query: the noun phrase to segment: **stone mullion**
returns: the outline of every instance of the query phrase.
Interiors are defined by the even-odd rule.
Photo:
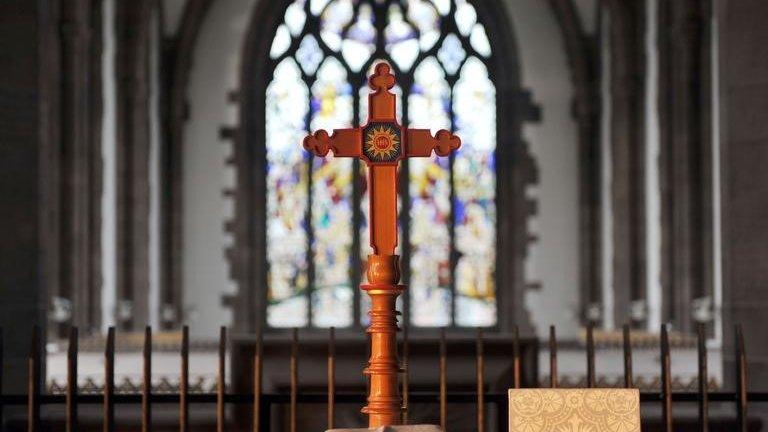
[[[95,39],[92,30],[92,9],[97,6],[89,0],[75,0],[66,4],[62,11],[67,15],[65,24],[69,38],[69,50],[64,52],[69,68],[63,72],[68,75],[65,102],[62,112],[62,129],[69,133],[63,138],[70,149],[66,154],[69,168],[67,197],[69,201],[71,220],[68,227],[71,251],[68,259],[70,291],[72,295],[73,307],[72,323],[86,330],[97,327],[99,323],[94,318],[94,300],[100,289],[96,276],[100,273],[98,257],[94,252],[94,246],[99,244],[99,231],[94,229],[100,211],[96,186],[98,179],[93,172],[100,160],[100,140],[94,139],[92,95],[98,90],[90,85],[94,75],[93,60],[94,54],[92,44]]]
[[[643,41],[644,17],[642,4],[635,5],[622,2],[609,2],[610,21],[611,89],[612,110],[611,121],[611,169],[612,173],[611,194],[613,213],[613,262],[604,264],[613,266],[614,320],[617,325],[632,321],[631,309],[633,301],[645,299],[645,289],[644,170],[644,152],[643,133],[644,117],[643,104],[644,68]]]
[[[662,321],[669,321],[673,315],[674,290],[672,288],[672,268],[674,260],[674,244],[671,240],[673,229],[671,221],[672,207],[671,173],[670,164],[671,132],[670,134],[671,116],[670,103],[672,99],[672,88],[670,79],[671,63],[669,36],[671,22],[669,1],[659,0],[658,7],[658,37],[657,44],[659,64],[658,93],[658,108],[660,144],[659,163],[659,175],[661,199],[661,257],[662,315]]]
[[[85,114],[88,109],[87,90],[87,20],[85,10],[89,5],[84,2],[64,2],[62,9],[63,16],[70,15],[63,24],[65,47],[62,57],[64,68],[64,82],[65,86],[62,109],[62,119],[63,143],[66,147],[65,154],[66,177],[62,180],[62,197],[67,201],[65,210],[69,217],[65,229],[67,233],[67,240],[64,245],[69,251],[64,257],[67,261],[66,269],[67,277],[65,283],[71,296],[73,314],[70,323],[83,327],[87,325],[87,313],[86,309],[89,280],[88,261],[88,234],[88,190],[90,177],[88,173],[88,143],[86,137],[88,122]]]
[[[713,302],[714,284],[713,259],[714,255],[713,197],[712,147],[713,143],[712,130],[713,119],[712,112],[713,105],[712,92],[712,0],[702,0],[696,3],[696,15],[697,21],[696,44],[697,48],[694,52],[697,57],[696,63],[692,69],[693,73],[699,72],[694,82],[697,93],[696,97],[698,122],[695,130],[699,144],[696,168],[698,172],[698,190],[694,192],[695,204],[695,212],[692,216],[694,222],[698,222],[698,232],[695,238],[699,242],[694,248],[697,254],[699,281],[693,288],[694,298],[710,298]]]
[[[88,303],[89,317],[89,323],[91,330],[96,331],[101,327],[102,318],[101,300],[103,287],[101,238],[102,226],[101,216],[102,212],[103,174],[102,145],[103,93],[102,88],[102,77],[103,31],[102,26],[103,0],[94,0],[91,5],[89,13],[89,79],[88,86],[89,108],[88,113],[89,125],[88,132],[90,168],[89,192],[91,196],[88,203],[89,211],[89,229],[92,234],[89,238],[89,246],[88,251],[90,255],[89,278],[90,282]]]
[[[672,282],[676,294],[672,305],[675,317],[674,321],[681,330],[686,331],[690,330],[690,302],[692,298],[693,272],[694,261],[692,255],[693,228],[690,223],[691,203],[693,188],[691,181],[691,167],[692,151],[691,145],[690,112],[692,108],[692,96],[690,80],[691,56],[691,42],[685,16],[685,8],[682,2],[672,2],[671,45],[671,93],[673,97],[671,103],[671,157],[667,168],[671,170],[672,210],[672,225],[671,240],[675,243]]]
[[[118,324],[125,329],[136,329],[146,324],[148,319],[149,267],[148,262],[149,232],[149,165],[149,121],[148,114],[149,84],[149,28],[151,1],[142,0],[129,2],[117,2],[117,51],[116,68],[118,75],[117,127],[118,141],[117,145],[118,185],[118,270]],[[130,310],[121,309],[121,302],[130,302]]]
[[[61,168],[58,185],[59,193],[61,242],[58,247],[59,256],[58,289],[50,294],[70,301],[69,318],[59,322],[78,326],[87,331],[99,326],[100,304],[100,262],[99,258],[100,232],[100,153],[98,127],[100,120],[95,103],[100,95],[100,89],[94,86],[94,77],[100,69],[99,48],[93,46],[101,39],[93,30],[93,20],[101,6],[89,0],[68,0],[61,3],[60,16],[58,23],[61,35],[60,44],[60,54],[61,68],[59,89],[61,97],[59,130],[61,147],[59,164]],[[60,337],[65,329],[58,327]]]
[[[46,69],[58,72],[46,76],[45,83],[40,84],[40,93],[47,101],[40,127],[41,143],[45,142],[45,147],[41,149],[41,162],[43,168],[40,173],[40,182],[46,186],[41,188],[41,210],[44,220],[41,224],[47,232],[46,239],[40,244],[44,255],[42,276],[46,282],[47,293],[40,295],[42,306],[47,313],[51,311],[51,298],[62,295],[62,270],[64,257],[62,253],[63,233],[63,209],[59,184],[62,175],[61,120],[61,78],[59,72],[61,68],[61,56],[60,5],[58,1],[50,1],[40,12],[41,26],[40,30],[41,59]],[[52,317],[48,313],[49,325]]]
[[[631,26],[631,36],[628,41],[628,48],[631,53],[631,62],[632,68],[629,79],[629,83],[633,96],[631,103],[630,111],[633,142],[630,148],[631,154],[631,193],[630,210],[631,241],[633,257],[630,272],[631,284],[630,299],[633,303],[630,307],[630,320],[636,325],[646,322],[648,310],[646,282],[647,278],[646,226],[646,201],[645,134],[645,112],[646,58],[645,51],[646,9],[644,2],[630,2]],[[635,301],[642,306],[640,313],[634,314],[633,310]]]
[[[306,170],[307,178],[307,206],[304,217],[306,222],[307,229],[306,233],[307,237],[306,242],[305,258],[307,263],[307,278],[308,282],[305,294],[307,302],[306,319],[306,327],[312,327],[312,308],[313,304],[312,299],[312,295],[315,290],[315,286],[316,270],[314,258],[315,233],[313,221],[313,204],[314,164],[315,156],[311,154],[307,160]],[[306,102],[307,108],[307,112],[305,116],[305,128],[309,132],[312,119],[312,86],[313,82],[307,81],[303,81],[309,92]]]

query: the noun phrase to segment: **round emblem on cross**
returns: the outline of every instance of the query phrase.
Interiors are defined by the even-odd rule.
[[[396,125],[385,123],[372,123],[365,129],[364,142],[364,153],[371,162],[390,162],[395,161],[399,158],[401,146],[400,139],[400,130]]]

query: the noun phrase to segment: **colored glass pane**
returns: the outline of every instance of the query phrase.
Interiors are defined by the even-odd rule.
[[[411,257],[410,262],[411,275],[409,285],[411,321],[415,326],[449,326],[451,317],[450,264],[450,179],[448,158],[433,156],[426,158],[413,158],[409,160],[410,228]],[[434,132],[443,128],[450,128],[448,109],[450,101],[450,89],[445,79],[445,74],[435,58],[428,58],[419,65],[414,74],[414,83],[409,96],[410,127],[429,128]]]
[[[317,15],[321,14],[321,13],[330,1],[331,0],[310,0],[310,10],[313,15]]]
[[[291,59],[285,59],[276,67],[273,79],[266,92],[267,206],[267,258],[269,263],[267,321],[273,327],[305,326],[308,316],[306,290],[308,286],[307,269],[307,249],[306,214],[308,199],[307,157],[298,144],[306,131],[305,120],[308,109],[308,89],[301,79],[300,67]]]
[[[359,7],[357,19],[353,25],[348,30],[345,38],[341,43],[342,56],[349,66],[356,71],[360,70],[375,50],[377,35],[376,29],[374,26],[374,18],[371,5],[364,4]]]
[[[345,26],[352,20],[354,12],[353,5],[351,0],[338,0],[330,4],[323,12],[321,18],[321,38],[329,48],[335,51],[341,50],[342,38],[342,33]]]
[[[490,43],[488,39],[483,26],[477,23],[473,28],[472,32],[470,36],[470,43],[473,49],[479,54],[485,57],[489,57],[491,53]]]
[[[434,6],[428,0],[413,0],[408,2],[408,6],[407,15],[410,21],[416,25],[420,34],[419,41],[420,49],[423,51],[429,50],[436,43],[440,36],[439,19],[438,14]]]
[[[395,63],[403,70],[408,70],[416,59],[420,51],[415,28],[409,23],[404,20],[403,13],[399,5],[392,4],[389,8],[389,12],[388,17],[389,21],[385,29],[385,47]]]
[[[310,75],[314,74],[324,57],[317,40],[311,35],[307,35],[302,40],[296,52],[296,58],[299,63],[306,74]]]
[[[449,34],[444,40],[439,50],[437,55],[441,63],[443,64],[445,71],[452,75],[456,73],[461,66],[462,61],[466,58],[466,52],[462,46],[461,42],[455,34]]]
[[[313,258],[316,271],[312,296],[312,320],[314,325],[320,327],[344,327],[352,324],[353,293],[351,279],[352,215],[352,183],[353,179],[352,160],[348,158],[334,158],[330,156],[325,158],[314,158],[312,170],[312,224],[314,236]],[[335,58],[327,58],[318,71],[316,80],[312,87],[312,130],[351,127],[352,113],[352,90],[343,67]]]
[[[432,2],[435,6],[441,15],[446,15],[449,13],[451,5],[451,0],[432,0]]]
[[[456,324],[462,326],[494,326],[497,318],[496,305],[496,292],[494,283],[496,232],[495,186],[496,180],[494,157],[496,142],[496,121],[495,88],[483,63],[476,58],[470,57],[462,68],[459,81],[455,84],[453,107],[456,119],[456,133],[462,137],[462,146],[456,154],[453,167],[454,187],[454,209],[455,243],[459,258],[455,272],[456,296]]]
[[[455,21],[458,29],[461,35],[465,36],[469,35],[473,26],[477,21],[477,15],[473,6],[466,0],[457,0],[456,3]]]
[[[270,57],[274,59],[279,57],[287,51],[290,46],[291,41],[291,37],[289,32],[286,26],[283,24],[278,27],[270,50]]]
[[[304,11],[305,0],[296,0],[286,9],[285,18],[285,24],[287,25],[288,29],[293,36],[298,36],[301,32],[306,21],[306,14]]]

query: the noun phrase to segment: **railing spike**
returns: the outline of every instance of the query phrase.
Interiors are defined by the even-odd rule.
[[[78,389],[77,376],[78,378],[78,329],[75,325],[70,328],[67,355],[67,379],[66,402],[66,428],[67,432],[73,432],[78,430],[78,405],[77,401]]]
[[[189,348],[189,327],[185,324],[182,328],[181,361],[180,373],[179,410],[179,414],[180,432],[187,432],[189,429]]]
[[[550,365],[550,388],[557,388],[558,386],[557,354],[557,349],[556,330],[554,325],[551,325],[550,328],[549,343]]]
[[[623,329],[623,352],[624,374],[624,384],[625,388],[633,388],[634,384],[632,354],[631,329],[629,324],[624,324]]]
[[[330,326],[329,333],[328,348],[327,371],[327,395],[328,399],[327,406],[327,427],[329,430],[334,428],[335,410],[335,328]]]
[[[440,415],[440,424],[443,431],[447,432],[447,358],[446,335],[446,330],[443,326],[440,331],[439,354],[439,393]]]
[[[227,329],[225,326],[221,326],[219,339],[218,362],[217,393],[217,403],[216,407],[217,423],[217,432],[224,432],[226,419],[225,408],[226,376],[226,357],[227,335]]]
[[[661,367],[662,389],[662,414],[665,432],[673,432],[672,405],[671,372],[671,363],[669,341],[667,327],[666,323],[661,325]]]
[[[409,394],[409,343],[408,326],[404,324],[402,327],[403,341],[402,372],[402,398],[403,402],[402,421],[403,425],[408,424]]]
[[[697,346],[698,362],[698,380],[699,402],[699,416],[700,432],[708,432],[709,408],[708,379],[708,363],[706,344],[706,325],[700,322],[697,327],[697,334],[698,342]]]
[[[104,411],[103,424],[103,431],[110,432],[114,431],[115,424],[114,413],[114,369],[115,347],[115,327],[108,328],[105,350],[105,383],[103,397],[103,407]]]
[[[262,413],[261,410],[263,383],[262,385],[263,369],[263,335],[262,328],[260,325],[257,331],[256,346],[254,350],[253,365],[254,376],[253,383],[254,402],[253,403],[253,432],[261,432]]]
[[[587,328],[586,340],[587,350],[587,384],[588,388],[594,388],[596,384],[595,369],[595,353],[594,338],[593,334],[594,328],[593,324],[590,322]]]
[[[290,361],[290,432],[297,432],[297,406],[298,384],[298,329],[293,327],[292,336],[291,352]]]
[[[3,337],[4,331],[3,327],[0,326],[0,398],[3,394],[3,371],[5,370],[4,359],[4,341]],[[4,425],[4,418],[3,416],[4,406],[0,403],[0,425]]]
[[[485,400],[484,377],[485,373],[483,332],[482,328],[478,328],[477,333],[476,347],[477,363],[476,367],[477,371],[477,432],[484,432],[485,428]]]
[[[748,391],[746,351],[745,346],[742,327],[740,324],[737,324],[735,329],[736,359],[737,385],[737,416],[739,432],[747,432],[748,408]]]
[[[145,326],[144,344],[142,353],[143,361],[142,399],[142,432],[150,432],[152,429],[152,406],[151,402],[152,386],[152,330],[150,326]]]
[[[520,355],[519,332],[519,326],[515,325],[513,332],[513,388],[519,389],[521,385],[521,362]]]
[[[41,346],[40,339],[40,326],[34,325],[32,331],[29,356],[28,357],[28,414],[27,418],[28,428],[28,432],[37,432],[39,429],[40,415],[40,353]]]

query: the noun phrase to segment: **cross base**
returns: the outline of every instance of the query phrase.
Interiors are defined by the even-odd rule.
[[[375,427],[386,425],[400,424],[402,400],[399,393],[398,376],[401,371],[397,354],[397,337],[398,327],[397,322],[396,299],[403,291],[405,287],[401,285],[378,283],[362,285],[361,289],[368,293],[371,299],[370,325],[367,331],[370,335],[371,345],[371,355],[367,366],[363,373],[369,377],[371,387],[378,388],[377,392],[371,392],[368,397],[368,404],[361,411],[369,415],[369,427]],[[370,275],[375,278],[385,271],[383,267],[374,265],[375,273]],[[394,270],[391,280],[396,280],[397,267],[393,267],[386,270]],[[368,259],[375,263],[379,258]],[[397,263],[396,257],[391,263]]]
[[[352,429],[335,429],[329,430],[326,432],[444,432],[440,427],[432,425],[402,425],[400,426],[385,426],[373,429],[364,429],[360,428]]]

